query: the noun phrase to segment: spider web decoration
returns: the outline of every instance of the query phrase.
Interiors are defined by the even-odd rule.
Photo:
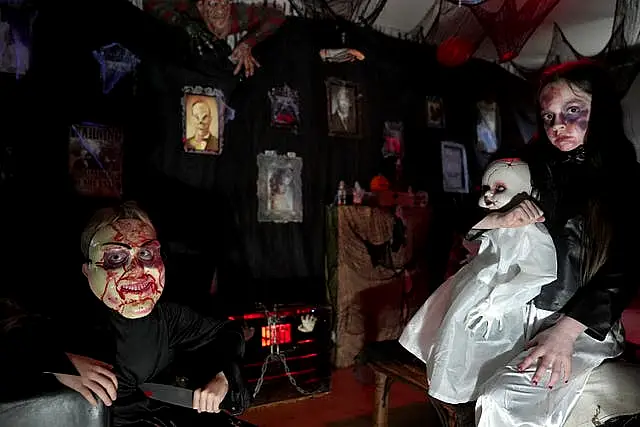
[[[104,94],[109,93],[118,82],[126,75],[135,70],[140,61],[134,54],[116,42],[102,47],[98,50],[94,51],[93,55],[100,65],[101,72],[102,88]]]
[[[629,49],[631,45],[636,44],[639,39],[640,29],[639,3],[635,0],[617,0],[611,37],[601,52],[591,58],[606,64],[613,77],[619,97],[624,98],[640,70],[640,49]],[[513,62],[502,65],[511,72],[530,81],[537,81],[542,71],[548,67],[569,61],[586,58],[574,48],[558,25],[554,23],[554,34],[544,64],[535,70],[520,66]]]
[[[554,65],[558,65],[565,62],[574,61],[584,58],[571,44],[562,30],[556,23],[554,23],[552,40],[544,63],[542,67],[534,69],[523,67],[515,63],[511,64],[516,71],[523,77],[528,80],[537,80],[541,72],[547,68]]]
[[[465,6],[475,6],[483,3],[487,0],[446,0],[450,3],[454,4],[459,7],[460,6],[464,5]]]
[[[371,27],[378,17],[386,4],[387,0],[289,0],[291,7],[297,15],[308,18],[323,19],[343,19],[358,24]]]
[[[436,2],[420,23],[414,29],[410,34],[412,39],[425,43],[437,45],[453,37],[459,37],[472,43],[477,48],[485,38],[484,30],[469,8],[459,6],[456,1],[453,5],[449,0],[441,0]],[[424,28],[428,28],[427,32]]]
[[[515,58],[533,33],[559,2],[561,0],[527,0],[521,8],[517,10],[516,0],[505,0],[500,7],[496,7],[501,0],[488,0],[481,5],[469,7],[480,23],[488,36],[493,42],[496,48],[500,62],[505,62]]]

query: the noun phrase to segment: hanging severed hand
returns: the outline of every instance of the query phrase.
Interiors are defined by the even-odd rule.
[[[240,42],[236,47],[231,54],[230,59],[236,66],[234,71],[234,75],[237,75],[241,70],[244,66],[245,72],[245,77],[251,77],[255,73],[255,69],[260,67],[260,65],[252,55],[252,49],[250,45],[244,42]]]

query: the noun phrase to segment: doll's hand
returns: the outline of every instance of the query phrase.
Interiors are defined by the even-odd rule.
[[[252,55],[252,48],[247,43],[241,42],[236,47],[233,51],[230,57],[231,61],[237,65],[234,71],[234,75],[236,75],[240,72],[243,67],[245,68],[245,76],[248,77],[252,76],[254,74],[256,67],[260,67],[260,65]]]
[[[315,316],[309,314],[307,315],[302,316],[301,320],[302,324],[298,326],[298,330],[305,333],[309,333],[312,332],[315,326],[317,319]]]
[[[103,362],[83,356],[67,353],[69,359],[77,370],[79,375],[54,374],[56,378],[59,382],[81,394],[92,406],[98,406],[92,392],[95,393],[99,399],[103,401],[106,406],[111,406],[112,401],[116,399],[118,383],[115,375],[112,371],[113,367]]]
[[[466,326],[469,329],[474,333],[477,333],[483,325],[486,325],[486,329],[483,338],[488,338],[493,325],[497,322],[499,331],[502,331],[502,319],[499,313],[496,313],[492,305],[488,300],[484,300],[471,309],[465,320]]]
[[[220,405],[228,392],[229,386],[227,379],[221,371],[218,375],[203,388],[195,389],[193,397],[193,409],[197,410],[199,413],[204,412],[220,413]]]

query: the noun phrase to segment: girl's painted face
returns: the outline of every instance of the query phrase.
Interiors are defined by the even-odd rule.
[[[522,193],[530,194],[532,190],[531,177],[528,165],[524,162],[520,160],[510,159],[503,159],[491,163],[487,168],[482,179],[482,183],[483,193],[479,201],[480,207],[492,210],[501,209],[511,202],[514,197]]]
[[[555,147],[564,152],[570,151],[584,144],[589,122],[592,96],[564,80],[548,84],[543,88],[540,94],[541,117],[548,139]]]
[[[91,241],[89,251],[90,263],[83,266],[83,271],[87,277],[92,291],[106,306],[127,318],[133,319],[143,317],[150,313],[163,292],[165,281],[165,267],[160,252],[160,245],[156,238],[156,232],[152,226],[140,220],[119,220],[108,226],[100,228]]]

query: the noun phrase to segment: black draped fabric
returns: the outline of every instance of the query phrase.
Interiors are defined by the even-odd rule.
[[[403,185],[429,191],[434,210],[433,267],[443,269],[450,232],[462,206],[469,204],[469,197],[442,194],[440,140],[462,142],[467,148],[471,177],[478,179],[472,147],[475,143],[476,101],[494,91],[502,112],[509,109],[511,94],[523,92],[521,82],[495,65],[473,60],[457,69],[442,69],[435,59],[435,49],[388,37],[371,30],[348,24],[292,18],[275,34],[253,50],[262,66],[253,77],[241,80],[231,74],[228,63],[212,66],[187,55],[189,44],[184,34],[148,16],[124,0],[85,2],[77,0],[41,10],[34,34],[33,70],[24,79],[15,112],[16,126],[10,137],[18,143],[20,193],[16,196],[12,218],[15,266],[22,275],[37,261],[40,270],[54,274],[68,285],[60,289],[44,278],[34,285],[39,290],[19,289],[28,296],[41,292],[44,302],[57,301],[56,309],[78,310],[73,293],[87,285],[80,272],[78,236],[91,211],[108,201],[80,198],[73,193],[67,170],[69,125],[87,121],[125,128],[124,198],[139,200],[157,226],[167,264],[167,296],[191,304],[206,300],[215,273],[220,294],[233,301],[324,301],[324,207],[333,201],[339,181],[367,183],[379,172],[394,173],[382,159],[384,121],[404,122]],[[302,171],[304,222],[285,224],[257,223],[256,155],[266,150],[297,153],[304,163]],[[208,84],[222,89],[237,118],[227,123],[222,156],[187,154],[182,151],[181,86],[185,84]],[[328,137],[325,80],[328,76],[359,84],[363,129],[360,139]],[[90,51],[109,42],[120,42],[143,60],[136,75],[125,78],[108,94],[102,94],[99,68]],[[285,84],[300,92],[301,123],[297,134],[270,127],[268,90]],[[325,64],[320,61],[319,49],[341,47],[343,31],[347,45],[362,50],[366,61],[344,64]],[[426,96],[443,97],[446,129],[426,127]],[[55,253],[65,253],[64,263],[48,253],[27,257],[44,235],[47,242],[55,242]],[[32,116],[21,111],[41,111],[34,126]],[[500,121],[504,124],[513,117],[506,113]],[[54,205],[42,199],[46,196],[56,200]]]

